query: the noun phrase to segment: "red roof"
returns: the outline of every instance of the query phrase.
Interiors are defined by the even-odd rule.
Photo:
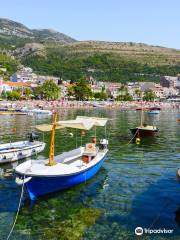
[[[31,83],[23,82],[16,82],[6,81],[8,82],[3,82],[3,84],[9,85],[11,87],[31,87]]]

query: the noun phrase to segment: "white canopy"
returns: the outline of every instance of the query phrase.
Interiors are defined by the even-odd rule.
[[[57,122],[57,124],[58,126],[63,127],[73,128],[85,130],[90,130],[93,126],[94,124],[92,123],[94,122],[88,119],[80,120],[82,119],[78,120],[80,119],[76,119],[74,120],[61,121]]]
[[[36,129],[40,131],[47,132],[52,130],[52,126],[54,125],[50,124],[42,124],[40,125],[36,125]],[[59,126],[56,126],[56,129],[64,128],[63,127]]]
[[[80,120],[85,121],[83,120],[88,120],[92,121],[94,126],[105,126],[108,120],[108,118],[104,118],[92,117],[82,116],[78,116],[77,115],[76,120]]]
[[[89,130],[94,126],[105,126],[108,120],[107,118],[100,118],[92,117],[80,116],[76,116],[78,117],[74,120],[58,121],[56,124],[56,129],[66,128],[74,128],[84,130]],[[43,124],[41,125],[37,125],[36,128],[37,129],[41,131],[51,131],[52,127],[52,124]]]

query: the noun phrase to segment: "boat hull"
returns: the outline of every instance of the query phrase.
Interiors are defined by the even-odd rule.
[[[72,175],[63,176],[43,177],[33,177],[30,181],[25,184],[31,200],[35,200],[40,196],[50,193],[55,192],[72,187],[73,186],[83,183],[90,179],[98,172],[102,165],[106,157],[106,154],[97,164],[90,168],[85,171]]]
[[[148,111],[148,114],[159,114],[161,112],[158,110],[152,110]]]
[[[24,145],[24,147],[19,148],[17,144],[23,144],[23,142],[14,142],[16,143],[12,143],[11,146],[12,149],[7,149],[6,151],[6,146],[9,148],[10,144],[1,144],[0,147],[2,146],[4,147],[2,149],[0,148],[0,164],[11,162],[12,162],[29,157],[37,154],[43,151],[45,147],[45,143],[39,142],[37,144],[31,145]]]
[[[134,129],[130,129],[131,133],[136,136],[139,137],[144,137],[153,136],[157,134],[158,130],[159,129],[149,130],[142,129],[132,128]]]

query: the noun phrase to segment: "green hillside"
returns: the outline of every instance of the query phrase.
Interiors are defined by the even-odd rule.
[[[160,75],[177,75],[180,71],[180,65],[177,57],[175,63],[173,59],[173,54],[177,54],[180,59],[180,53],[173,50],[169,52],[163,52],[164,49],[153,54],[149,51],[148,47],[145,55],[145,52],[141,58],[140,55],[141,46],[138,46],[139,50],[139,55],[135,54],[133,49],[129,49],[129,51],[120,49],[113,50],[106,47],[106,48],[97,49],[89,45],[84,45],[84,43],[76,43],[62,46],[46,46],[46,56],[27,56],[22,59],[22,63],[31,67],[39,73],[53,75],[61,77],[64,79],[68,79],[75,80],[82,76],[93,76],[95,79],[103,81],[121,82],[132,81],[144,81],[148,80],[153,81],[159,81]],[[170,63],[166,63],[167,60]]]
[[[2,65],[7,65],[9,75],[16,69],[18,63],[22,63],[26,66],[32,67],[34,71],[40,74],[44,74],[58,76],[64,79],[69,79],[75,81],[82,76],[86,77],[91,76],[98,80],[105,81],[114,81],[118,82],[135,81],[159,81],[161,75],[170,75],[174,76],[180,73],[180,50],[173,49],[157,46],[153,46],[142,43],[124,42],[83,41],[83,42],[74,40],[74,39],[62,33],[53,30],[45,29],[37,29],[33,30],[28,28],[22,24],[6,19],[0,19],[0,52],[9,56],[7,61],[0,63]]]
[[[19,62],[13,59],[5,54],[0,53],[0,76],[4,76],[2,77],[6,80],[9,80],[9,78],[17,69]],[[6,68],[7,71],[5,72],[1,71],[1,68]]]

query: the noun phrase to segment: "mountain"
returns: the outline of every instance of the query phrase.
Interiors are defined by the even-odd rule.
[[[20,23],[7,19],[0,18],[0,35],[5,36],[14,36],[22,38],[32,38],[34,37],[33,34],[30,29],[27,28],[27,27]]]
[[[72,43],[76,41],[76,40],[62,33],[49,29],[38,29],[40,30],[35,29],[33,31],[32,29],[33,35],[34,33],[35,38],[43,41],[58,42],[66,44],[67,43]]]
[[[6,66],[10,75],[19,63],[27,66],[32,67],[34,71],[40,74],[52,75],[61,77],[63,79],[70,79],[75,81],[81,77],[94,77],[94,79],[101,81],[123,82],[132,81],[158,81],[162,75],[169,75],[174,76],[180,73],[180,50],[158,46],[149,45],[144,43],[122,42],[90,41],[78,41],[62,33],[49,29],[30,29],[20,23],[6,19],[0,18],[0,66]],[[4,59],[5,54],[8,58]]]
[[[4,42],[2,41],[6,41],[10,44],[19,46],[19,42],[22,43],[20,46],[23,46],[24,43],[33,42],[57,42],[63,44],[75,42],[76,40],[62,33],[53,30],[47,29],[30,29],[22,24],[8,19],[0,18],[0,44]]]

